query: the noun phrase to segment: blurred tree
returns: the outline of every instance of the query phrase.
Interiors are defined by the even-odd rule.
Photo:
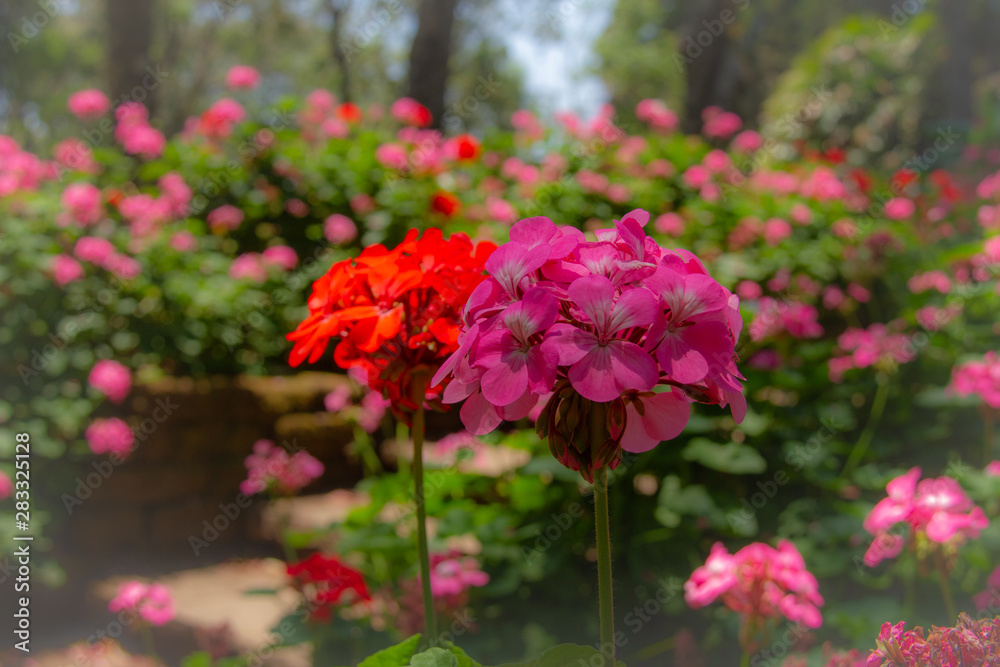
[[[153,38],[153,17],[155,9],[155,0],[105,0],[105,18],[107,27],[106,42],[107,91],[116,103],[129,100],[142,101],[154,114],[156,110],[157,85],[150,85],[152,69],[149,54]]]
[[[432,127],[441,128],[445,111],[445,95],[449,69],[449,59],[452,48],[452,36],[456,7],[459,0],[420,0],[418,11],[418,27],[410,50],[407,94],[428,108],[433,118]]]

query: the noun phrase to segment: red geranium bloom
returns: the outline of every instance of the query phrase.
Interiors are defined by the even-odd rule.
[[[439,212],[448,217],[452,216],[459,210],[461,205],[459,199],[452,193],[443,191],[439,191],[433,197],[431,203],[431,208],[435,211]]]
[[[334,114],[338,119],[348,123],[359,123],[362,119],[362,111],[358,105],[350,102],[346,102],[341,104],[335,109]]]
[[[392,250],[376,244],[367,248],[355,259],[339,262],[313,284],[313,293],[308,302],[309,315],[287,338],[295,343],[289,361],[295,367],[307,359],[311,364],[321,357],[332,337],[341,338],[334,351],[335,363],[344,368],[356,367],[363,371],[370,387],[390,399],[394,413],[408,422],[408,413],[418,407],[412,398],[414,375],[424,373],[429,378],[458,347],[458,336],[462,323],[462,311],[472,292],[484,278],[484,263],[497,246],[489,241],[474,245],[466,234],[457,234],[445,240],[440,229],[429,229],[420,239],[416,230],[411,230],[400,245]],[[427,399],[437,404],[446,382],[429,388]]]
[[[307,559],[298,563],[287,565],[286,570],[288,575],[295,578],[297,586],[309,585],[310,589],[309,593],[311,617],[318,620],[329,620],[331,616],[331,609],[340,602],[346,593],[352,593],[347,603],[352,604],[359,601],[371,601],[371,596],[360,572],[345,565],[335,558],[314,553]]]
[[[900,192],[910,184],[914,182],[919,178],[915,171],[907,169],[899,169],[893,176],[891,180],[891,184],[896,192]]]
[[[453,139],[454,151],[456,159],[461,160],[473,160],[477,158],[480,152],[481,145],[474,136],[467,134],[463,134]]]

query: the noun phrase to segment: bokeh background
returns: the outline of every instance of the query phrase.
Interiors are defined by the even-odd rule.
[[[690,611],[677,589],[719,540],[734,550],[751,541],[795,540],[827,599],[823,628],[782,648],[819,666],[824,646],[868,651],[882,622],[945,623],[935,571],[921,553],[875,569],[860,562],[871,537],[860,525],[892,477],[917,464],[930,476],[953,475],[992,518],[1000,500],[996,478],[985,473],[997,406],[951,391],[953,368],[997,348],[998,170],[1000,158],[1000,2],[721,0],[211,0],[0,0],[0,470],[12,475],[14,433],[29,432],[33,442],[34,607],[36,664],[59,666],[99,660],[71,644],[109,634],[126,648],[107,664],[141,664],[142,642],[106,609],[119,581],[136,577],[164,582],[176,597],[177,617],[155,632],[165,662],[200,667],[224,658],[273,664],[351,664],[414,627],[405,596],[415,571],[406,515],[408,436],[378,400],[326,358],[313,367],[290,368],[286,335],[301,320],[312,280],[368,243],[396,244],[410,227],[502,240],[511,222],[534,214],[593,230],[639,207],[653,214],[648,230],[663,246],[691,248],[726,287],[741,294],[745,327],[740,349],[751,413],[740,427],[714,407],[699,406],[682,438],[624,463],[612,490],[620,625],[629,635],[622,657],[631,665],[737,664],[737,623],[720,610]],[[431,510],[437,550],[469,554],[491,578],[446,609],[476,618],[455,635],[484,664],[525,658],[560,640],[587,643],[597,632],[587,485],[554,462],[527,422],[482,439],[451,435],[462,428],[453,412],[432,415]],[[366,574],[386,605],[370,620],[343,615],[326,630],[302,622],[290,633],[273,630],[302,600],[284,575],[288,549],[341,554]],[[245,459],[260,439],[311,454],[326,470],[296,498],[256,497],[238,506]],[[993,527],[947,557],[957,606],[970,612],[1000,554],[1000,532]],[[85,88],[102,90],[115,106],[139,101],[149,111],[130,140],[126,121],[71,112],[66,101]],[[119,419],[133,434],[128,458],[111,458],[86,431],[101,420]],[[87,378],[102,358],[123,364],[131,380],[122,401],[109,400]],[[852,356],[848,330],[868,331],[876,350],[867,363],[834,361]],[[404,96],[431,112],[426,125],[393,107]],[[3,505],[0,550],[7,559],[14,516]],[[226,80],[235,65],[255,69],[253,85]],[[2,571],[6,611],[11,573]],[[21,661],[5,644],[0,660]],[[862,441],[861,458],[843,470]]]

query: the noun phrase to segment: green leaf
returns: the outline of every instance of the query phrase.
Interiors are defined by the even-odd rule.
[[[568,667],[579,664],[594,665],[601,664],[597,661],[591,662],[594,658],[598,658],[602,654],[593,647],[570,644],[562,644],[545,651],[541,656],[530,661],[521,663],[508,663],[497,667]],[[624,663],[616,660],[616,667],[625,667]]]
[[[459,663],[457,657],[447,650],[435,647],[424,652],[413,656],[410,662],[410,667],[458,667]]]
[[[706,467],[723,472],[734,474],[757,474],[762,473],[768,468],[765,459],[753,448],[747,445],[733,442],[725,444],[715,443],[705,438],[693,438],[681,454],[685,460],[694,461]]]
[[[683,487],[680,478],[674,475],[670,475],[663,479],[658,499],[658,507],[655,512],[655,516],[658,521],[667,527],[674,528],[680,524],[682,514],[697,516],[707,516],[716,510],[715,504],[706,488],[701,485],[694,485]]]
[[[444,645],[451,654],[457,658],[457,667],[482,667],[480,663],[477,662],[467,655],[461,648],[449,642],[445,642]]]
[[[397,645],[383,650],[367,658],[358,665],[358,667],[406,667],[418,649],[422,635],[417,634]]]
[[[212,663],[212,659],[210,654],[206,652],[197,652],[187,656],[181,660],[180,667],[211,667]]]

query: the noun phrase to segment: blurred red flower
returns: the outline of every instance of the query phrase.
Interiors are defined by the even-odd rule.
[[[433,197],[431,203],[431,208],[436,211],[448,217],[452,216],[460,209],[461,205],[459,199],[452,193],[443,191],[439,191]]]
[[[319,620],[329,620],[331,616],[331,609],[342,601],[345,593],[352,592],[347,604],[352,604],[359,601],[371,601],[371,596],[361,573],[345,565],[335,558],[314,553],[307,559],[297,563],[287,565],[286,570],[289,576],[295,578],[298,586],[309,585],[309,602],[311,618]]]

